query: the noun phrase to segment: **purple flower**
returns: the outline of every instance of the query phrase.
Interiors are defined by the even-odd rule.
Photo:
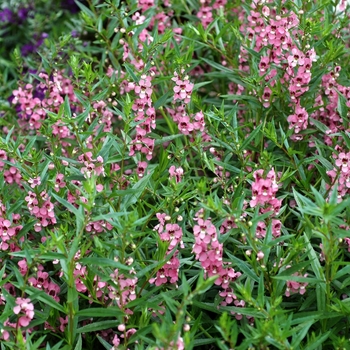
[[[17,14],[19,21],[17,22],[21,23],[25,21],[27,19],[29,12],[32,9],[25,7],[21,7],[23,8],[19,8]]]
[[[12,22],[13,18],[13,14],[11,10],[7,8],[6,8],[4,9],[2,10],[4,11],[0,11],[0,22],[4,22],[6,23],[8,22]]]
[[[79,34],[77,30],[73,30],[71,33],[72,37],[75,38],[79,37]]]
[[[72,13],[77,13],[79,11],[79,7],[76,4],[74,0],[63,0],[62,2],[61,0],[61,5],[62,9],[64,9],[70,11]],[[85,1],[80,1],[83,3],[85,3]]]
[[[29,43],[30,44],[24,44],[21,48],[21,52],[23,56],[25,56],[33,52],[34,52],[35,48],[36,48],[33,44]]]

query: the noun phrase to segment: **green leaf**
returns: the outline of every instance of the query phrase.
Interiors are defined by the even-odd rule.
[[[110,321],[105,321],[95,322],[79,328],[77,329],[77,333],[85,333],[98,331],[117,327],[119,324],[120,326],[120,321],[116,320],[108,320]]]
[[[76,314],[76,316],[87,317],[91,318],[96,317],[117,317],[125,315],[119,307],[109,307],[107,308],[89,308],[81,310],[79,310]]]
[[[325,333],[319,335],[316,339],[312,339],[306,346],[305,349],[310,350],[318,349],[327,339],[330,335],[331,334],[331,330],[330,330]]]
[[[310,260],[311,264],[311,267],[316,277],[323,282],[322,285],[323,292],[325,292],[325,277],[323,272],[323,268],[321,266],[317,255],[309,240],[308,236],[304,232],[305,247],[308,252],[308,256]]]
[[[343,94],[338,91],[337,90],[338,94],[338,101],[337,110],[342,119],[346,119],[348,111],[347,103],[347,99],[343,96]]]
[[[295,276],[289,275],[291,276],[280,275],[276,275],[278,276],[272,276],[273,279],[275,279],[289,281],[294,281],[302,283],[322,283],[323,281],[319,279],[315,278],[299,276]]]
[[[65,117],[71,119],[72,115],[69,101],[68,95],[65,96],[64,105],[64,111]]]
[[[107,350],[111,350],[111,344],[110,344],[107,342],[97,334],[97,338],[100,342],[105,348]]]
[[[175,135],[167,136],[159,138],[156,138],[155,136],[155,146],[166,143],[167,142],[171,141],[178,138],[183,137],[183,135],[181,134],[177,134]]]
[[[244,307],[244,308],[232,306],[222,306],[221,305],[220,310],[227,311],[231,313],[232,312],[248,316],[258,318],[267,318],[267,316],[265,313],[258,311],[257,312],[255,308],[250,308]]]
[[[85,221],[84,216],[84,211],[82,206],[79,207],[79,210],[70,203],[64,199],[60,197],[54,193],[50,194],[60,203],[74,214],[76,218],[76,234],[80,234],[82,231],[84,224]]]
[[[134,70],[135,72],[135,67],[134,67],[129,64],[125,62],[124,64],[123,64],[125,68],[128,73],[132,78],[135,83],[138,83],[139,82],[139,78],[135,75]]]
[[[293,335],[292,342],[292,344],[291,344],[293,348],[297,348],[303,339],[304,339],[310,328],[316,321],[315,319],[308,322],[305,322],[297,326],[301,328],[301,330],[297,333],[296,331]]]
[[[265,275],[261,274],[259,279],[258,290],[258,295],[257,300],[259,304],[260,307],[263,307],[264,305],[265,288],[264,281],[264,276]]]
[[[138,191],[134,194],[130,195],[126,195],[123,199],[121,203],[121,210],[125,211],[127,209],[132,205],[137,202],[137,201],[144,191],[153,173],[153,169],[133,186],[132,189]]]
[[[111,259],[98,257],[88,257],[80,259],[78,261],[85,265],[92,265],[103,266],[120,269],[128,271],[130,270],[130,267],[122,264],[119,262],[115,261]]]
[[[164,106],[168,99],[173,94],[172,91],[168,90],[170,91],[168,91],[157,100],[154,104],[154,108],[157,109],[162,106]]]
[[[78,339],[75,347],[74,350],[82,350],[82,338],[80,333],[78,336]]]
[[[237,174],[246,174],[246,172],[242,169],[237,168],[230,164],[226,163],[223,162],[216,159],[212,159],[213,163],[217,165],[222,166],[225,170],[230,171]]]
[[[231,254],[227,251],[226,253],[229,257],[234,266],[237,266],[239,270],[241,270],[245,274],[254,280],[254,281],[259,282],[259,277],[250,269],[248,264],[242,260]]]
[[[27,287],[26,289],[26,293],[30,296],[32,300],[38,300],[51,307],[65,314],[66,312],[62,305],[61,305],[57,302],[50,296],[44,292],[37,289],[33,287]]]
[[[350,263],[348,263],[349,265],[348,265],[341,269],[337,271],[337,272],[334,277],[335,281],[336,280],[345,275],[350,274],[350,268]]]
[[[94,13],[91,10],[81,3],[79,1],[75,0],[75,2],[83,12],[87,14],[88,16],[93,18],[94,17]]]
[[[257,126],[243,142],[240,148],[240,151],[242,151],[246,150],[248,146],[249,146],[252,141],[256,139],[259,132],[262,127],[263,124],[261,124]]]
[[[231,74],[232,76],[233,70],[233,69],[228,68],[211,60],[207,59],[203,57],[200,59],[205,62],[214,68],[220,71]]]
[[[329,129],[326,125],[319,121],[310,117],[309,118],[309,119],[317,128],[318,129],[323,133],[326,133]]]

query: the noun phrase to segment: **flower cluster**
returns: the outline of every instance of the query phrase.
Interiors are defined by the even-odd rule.
[[[55,72],[51,79],[46,73],[39,73],[38,75],[41,80],[37,85],[27,84],[13,91],[13,97],[12,102],[16,107],[22,119],[21,124],[24,128],[28,128],[32,130],[38,130],[41,126],[47,115],[47,110],[57,113],[61,104],[64,102],[64,97],[67,96],[72,103],[76,103],[78,101],[73,91],[73,86],[69,78],[65,78],[62,72]]]
[[[85,230],[90,233],[92,234],[96,234],[105,232],[106,230],[110,230],[114,227],[111,224],[103,220],[99,220],[97,221],[91,221],[87,223]]]
[[[300,50],[300,38],[307,38],[302,31],[296,29],[299,23],[299,19],[297,14],[284,8],[278,13],[275,8],[270,8],[268,3],[260,7],[254,2],[248,19],[251,25],[242,24],[241,29],[246,35],[247,40],[253,43],[254,50],[262,53],[259,65],[259,74],[264,78],[262,81],[262,92],[260,99],[265,108],[269,107],[274,98],[274,92],[273,90],[276,85],[278,71],[281,70],[283,75],[280,81],[287,85],[290,96],[291,106],[294,107],[294,114],[290,115],[287,119],[290,129],[294,129],[294,134],[291,139],[298,140],[302,139],[301,131],[306,129],[308,124],[308,113],[300,104],[300,97],[309,89],[308,85],[311,80],[311,72],[312,64],[316,59],[316,54],[314,49],[307,45],[304,52]],[[245,64],[247,61],[247,50],[241,49],[240,61],[242,69],[249,69]]]
[[[201,111],[194,114],[189,115],[186,111],[185,106],[181,105],[174,110],[169,108],[168,112],[171,116],[174,122],[177,123],[180,133],[186,135],[190,135],[196,132],[200,132],[205,133],[205,125],[204,116]]]
[[[20,327],[24,327],[28,326],[31,321],[34,317],[34,306],[29,298],[16,298],[16,305],[13,309],[13,311],[16,315],[20,315],[19,320],[18,318],[18,323]]]
[[[259,205],[263,207],[267,206],[266,213],[267,209],[271,209],[278,214],[281,205],[281,201],[277,200],[275,196],[279,188],[277,182],[276,175],[274,169],[271,169],[264,177],[264,170],[260,169],[253,173],[254,181],[252,185],[252,199],[250,202],[250,206],[253,208]]]
[[[279,237],[281,234],[281,221],[273,218],[278,215],[281,207],[282,201],[276,198],[276,194],[279,187],[277,183],[276,175],[274,169],[269,170],[265,176],[264,174],[264,170],[260,169],[253,173],[254,178],[254,182],[252,184],[252,199],[250,202],[250,206],[253,208],[259,205],[259,210],[261,213],[272,212],[272,233],[274,237]],[[263,222],[259,222],[257,226],[256,237],[261,238],[265,237],[266,231],[265,232],[266,224]]]
[[[335,184],[337,181],[338,185],[337,189],[338,193],[338,201],[340,202],[346,195],[350,193],[350,152],[340,152],[336,157],[335,163],[336,167],[326,173],[331,177],[331,183]]]
[[[42,228],[57,223],[54,211],[54,206],[51,202],[50,196],[44,191],[41,192],[39,198],[35,192],[29,191],[25,199],[26,203],[27,201],[27,206],[31,214],[36,217],[39,221],[34,226],[34,230],[39,233],[42,229]]]
[[[128,83],[128,89],[133,90],[136,94],[138,96],[131,107],[135,114],[135,122],[137,122],[135,137],[131,144],[129,155],[134,156],[136,152],[140,152],[145,155],[147,160],[151,161],[154,147],[154,140],[146,136],[156,127],[156,115],[154,107],[152,105],[152,101],[151,96],[153,92],[152,82],[152,76],[143,74],[137,84],[133,83]]]
[[[16,165],[16,160],[12,158],[9,159],[9,158],[5,150],[0,150],[0,169],[3,173],[5,182],[8,184],[12,184],[16,183],[20,186],[22,186],[21,182],[22,178],[20,171],[15,165]],[[1,160],[8,161],[14,165],[7,165],[2,161]],[[19,148],[22,149],[21,145]]]
[[[20,214],[12,214],[12,223],[10,220],[0,217],[0,250],[5,251],[9,250],[14,251],[18,250],[19,248],[17,244],[18,243],[16,237],[17,235],[23,227],[22,225],[19,225]],[[1,216],[5,217],[6,209],[0,201],[1,211]]]
[[[36,276],[32,276],[28,278],[28,283],[32,286],[40,290],[43,290],[46,294],[50,296],[58,302],[60,300],[58,296],[60,292],[60,287],[50,279],[49,273],[45,271],[43,266],[39,265],[37,268]],[[25,274],[27,268],[26,264],[27,264],[25,260],[23,260],[21,265],[22,271],[23,269],[22,275],[26,275]]]
[[[132,311],[128,309],[125,309],[126,305],[131,301],[136,299],[136,288],[138,280],[136,276],[136,272],[132,267],[129,271],[130,277],[125,276],[124,274],[120,273],[118,269],[115,269],[113,273],[110,276],[113,284],[109,287],[109,295],[108,293],[110,299],[115,301],[119,307],[123,309],[127,313],[132,314]]]
[[[300,293],[298,294],[303,295],[306,291],[306,286],[309,284],[306,282],[299,282],[291,280],[290,280],[288,281],[287,282],[287,286],[285,294],[288,298],[291,294]],[[297,272],[298,273],[295,273],[291,276],[301,276],[301,274]],[[308,275],[309,274],[304,274],[303,277],[307,277]]]
[[[176,84],[174,88],[173,87],[174,95],[174,102],[178,101],[182,101],[186,104],[190,102],[191,98],[192,91],[194,86],[194,84],[189,81],[189,77],[187,75],[182,78],[181,77],[177,72],[174,72],[174,76],[175,77],[171,78],[175,83]],[[181,71],[182,74],[185,71]]]
[[[175,178],[176,183],[177,183],[181,182],[184,171],[182,167],[180,167],[176,168],[173,164],[169,169],[169,172],[170,178]]]
[[[197,223],[193,228],[194,238],[195,236],[195,242],[191,251],[196,254],[195,257],[201,264],[207,277],[218,276],[215,282],[216,285],[220,285],[225,289],[229,288],[231,282],[233,282],[242,274],[239,272],[235,272],[235,270],[227,264],[223,262],[223,244],[219,242],[217,234],[216,227],[212,224],[211,219],[204,219],[204,213],[201,209],[196,215],[194,219]]]
[[[87,152],[86,152],[78,157],[78,160],[84,165],[81,169],[81,173],[87,178],[89,178],[94,175],[98,176],[100,175],[105,176],[105,172],[103,162],[104,164],[103,158],[99,155],[95,160],[91,151]]]
[[[184,249],[184,245],[182,241],[182,235],[183,235],[181,227],[177,224],[166,224],[165,221],[172,219],[164,213],[157,213],[156,215],[160,223],[153,229],[159,232],[158,233],[161,240],[169,243],[166,255],[170,255],[177,245]],[[155,278],[151,278],[149,282],[153,283],[157,286],[167,283],[176,283],[179,277],[178,275],[180,264],[178,257],[179,252],[180,251],[176,250],[167,262],[158,270]]]
[[[200,3],[201,5],[199,10],[196,15],[201,22],[204,28],[207,28],[209,25],[214,19],[214,15],[218,9],[222,8],[222,10],[225,6],[227,2],[227,0],[217,0],[213,2],[214,1],[205,0],[201,0]]]

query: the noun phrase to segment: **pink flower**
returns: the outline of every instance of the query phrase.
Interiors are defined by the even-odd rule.
[[[64,174],[58,173],[60,174],[57,174],[55,182],[55,186],[54,186],[56,191],[59,191],[60,188],[64,188],[66,186],[66,182],[64,182]]]
[[[174,98],[174,102],[178,101],[176,100],[184,101],[184,103],[189,103],[194,85],[194,84],[189,81],[187,76],[186,75],[184,79],[181,79],[177,73],[178,72],[174,72],[174,76],[171,80],[175,81],[176,85],[173,89],[174,93],[175,91]]]
[[[288,297],[292,294],[298,293],[302,295],[306,292],[306,286],[309,284],[306,282],[288,281],[287,282],[287,286],[285,294]],[[301,276],[301,274],[297,272],[292,275],[293,276]],[[303,277],[307,277],[309,275],[305,273]]]
[[[350,152],[346,153],[342,152],[338,155],[338,158],[335,163],[340,169],[341,169],[342,173],[350,173]]]
[[[265,179],[261,177],[263,173],[263,170],[259,170],[254,172],[255,181],[252,185],[252,199],[249,206],[254,207],[257,205],[265,205],[267,204],[276,205],[279,203],[275,203],[275,195],[278,190],[278,186],[276,182],[276,176],[274,170],[270,170]]]
[[[297,135],[300,131],[308,129],[307,128],[308,124],[308,114],[304,107],[303,109],[301,106],[297,105],[295,110],[295,114],[288,116],[287,120],[289,123],[289,129],[295,128],[294,129],[294,131]]]
[[[152,94],[152,87],[151,80],[152,78],[150,76],[142,75],[138,85],[136,85],[134,91],[138,94],[141,99],[143,99],[146,97],[150,98]]]
[[[260,250],[257,254],[257,261],[262,260],[264,257],[264,253],[261,251]]]
[[[177,183],[181,182],[181,180],[183,173],[183,169],[182,167],[176,168],[173,164],[169,169],[170,178],[175,177]]]
[[[281,230],[282,224],[280,220],[273,219],[272,222],[272,235],[276,238],[281,236]]]
[[[160,235],[163,231],[165,223],[165,219],[167,215],[164,213],[156,213],[157,218],[159,222],[159,224],[157,224],[154,228],[155,231],[156,229],[159,233]]]
[[[31,188],[34,188],[40,185],[41,183],[40,177],[36,177],[38,178],[29,179],[28,182],[29,183],[31,184]]]
[[[185,115],[187,116],[180,117],[178,121],[178,127],[182,134],[183,133],[184,135],[188,135],[194,130],[194,126],[190,121],[190,120],[189,116]]]
[[[287,59],[288,62],[291,67],[295,67],[298,65],[303,65],[304,63],[304,54],[299,50],[295,47],[294,47],[291,52],[291,55],[288,56]]]
[[[144,175],[146,169],[148,165],[148,163],[143,161],[139,161],[138,163],[137,170],[138,177],[142,178]]]
[[[34,315],[34,306],[29,298],[18,298],[17,297],[16,302],[17,305],[13,308],[13,312],[18,315],[19,314],[23,315],[19,318],[18,322],[21,327],[25,327],[29,325],[30,321],[33,319]]]

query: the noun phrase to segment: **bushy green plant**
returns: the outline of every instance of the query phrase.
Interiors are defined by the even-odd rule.
[[[350,140],[348,114],[350,103],[348,38],[349,32],[348,6],[338,1],[145,1],[90,0],[76,3],[78,12],[68,16],[69,6],[56,13],[49,12],[49,2],[42,1],[41,11],[28,1],[29,22],[8,33],[0,52],[8,55],[0,63],[4,68],[0,149],[0,292],[1,349],[347,349],[349,341],[349,249]],[[32,52],[21,52],[20,44],[36,24],[50,35]],[[10,2],[1,9],[19,9],[22,5]]]

